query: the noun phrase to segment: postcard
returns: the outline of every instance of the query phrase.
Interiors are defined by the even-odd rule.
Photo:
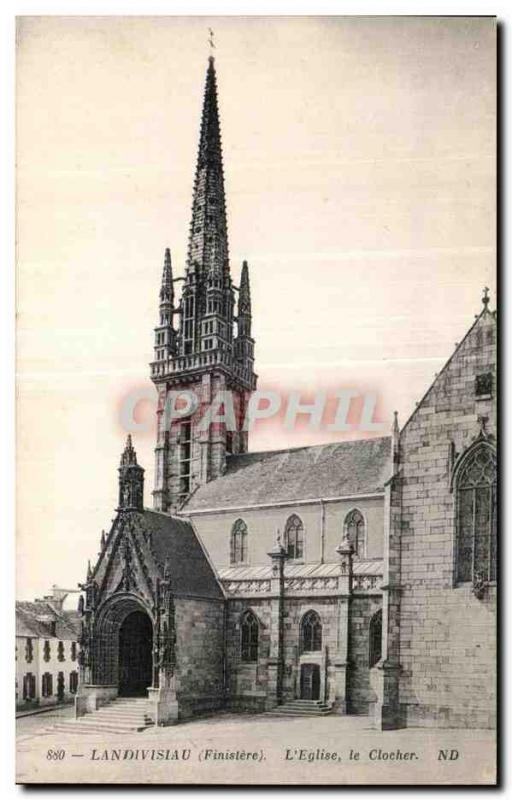
[[[491,785],[496,783],[497,575],[496,18],[490,17],[334,17],[24,16],[17,19],[17,563],[16,652],[17,780],[20,784]]]

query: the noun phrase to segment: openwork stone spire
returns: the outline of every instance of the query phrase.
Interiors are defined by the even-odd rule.
[[[216,79],[214,60],[210,55],[206,79],[201,124],[200,138],[194,187],[187,265],[187,271],[193,270],[204,275],[211,273],[223,274],[229,272],[229,263],[224,184]]]
[[[119,472],[119,503],[118,510],[125,511],[143,511],[143,494],[144,472],[143,468],[138,465],[135,449],[133,448],[131,435],[128,435],[126,445],[121,457]]]
[[[172,311],[174,304],[174,294],[171,255],[170,250],[171,249],[167,248],[165,250],[163,271],[162,278],[162,283],[160,293],[161,306],[164,305],[168,306]]]

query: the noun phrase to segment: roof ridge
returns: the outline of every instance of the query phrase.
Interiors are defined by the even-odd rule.
[[[319,450],[328,447],[341,446],[351,444],[356,444],[364,442],[373,442],[378,441],[391,440],[391,435],[384,435],[384,436],[360,438],[361,439],[352,439],[341,441],[328,442],[311,445],[305,445],[287,448],[283,448],[274,450],[250,451],[246,453],[232,454],[227,456],[227,460],[249,456],[268,455],[279,455],[302,450]]]

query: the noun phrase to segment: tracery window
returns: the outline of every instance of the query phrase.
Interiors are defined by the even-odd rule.
[[[300,638],[300,646],[301,652],[311,652],[321,650],[322,646],[322,624],[319,615],[313,610],[309,610],[304,616],[301,621]]]
[[[241,622],[241,660],[244,662],[256,662],[258,658],[259,632],[259,624],[257,619],[253,612],[249,610],[243,616]]]
[[[370,618],[369,633],[369,667],[371,668],[376,665],[381,658],[382,654],[382,610],[380,609]]]
[[[285,527],[284,538],[285,547],[289,558],[295,560],[303,558],[304,552],[304,527],[302,521],[297,515],[293,514],[288,520]]]
[[[245,563],[247,559],[247,528],[246,524],[243,520],[238,519],[233,526],[231,534],[231,563],[234,564]]]
[[[470,451],[458,469],[456,479],[456,582],[478,582],[496,581],[496,533],[497,487],[496,456],[492,448],[485,444],[481,444]]]
[[[364,518],[361,512],[357,509],[353,509],[345,518],[344,527],[344,531],[345,535],[349,540],[353,548],[354,554],[362,558],[365,554],[366,548],[366,527]]]

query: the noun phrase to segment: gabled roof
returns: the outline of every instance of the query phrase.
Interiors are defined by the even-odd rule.
[[[464,351],[474,332],[484,323],[497,324],[497,318],[496,311],[493,312],[489,310],[487,302],[484,302],[484,307],[480,314],[477,315],[473,323],[469,328],[460,342],[456,344],[454,351],[446,361],[439,373],[435,377],[413,410],[400,430],[401,435],[430,397],[432,393],[441,382],[445,374],[460,353]]]
[[[302,501],[345,496],[354,496],[381,492],[391,472],[391,437],[381,437],[284,450],[228,456],[226,474],[198,488],[180,512],[185,514],[200,510],[237,508],[291,501]]]
[[[77,640],[79,632],[79,624],[75,617],[64,611],[58,612],[47,601],[16,601],[16,636],[38,637],[46,639]],[[51,623],[55,621],[55,635],[51,631]]]
[[[151,534],[151,549],[162,570],[167,562],[170,573],[173,596],[198,596],[216,599],[223,599],[223,594],[213,570],[191,524],[187,521],[162,512],[146,509],[142,512],[133,512],[129,515],[136,528],[140,528],[143,532]]]

